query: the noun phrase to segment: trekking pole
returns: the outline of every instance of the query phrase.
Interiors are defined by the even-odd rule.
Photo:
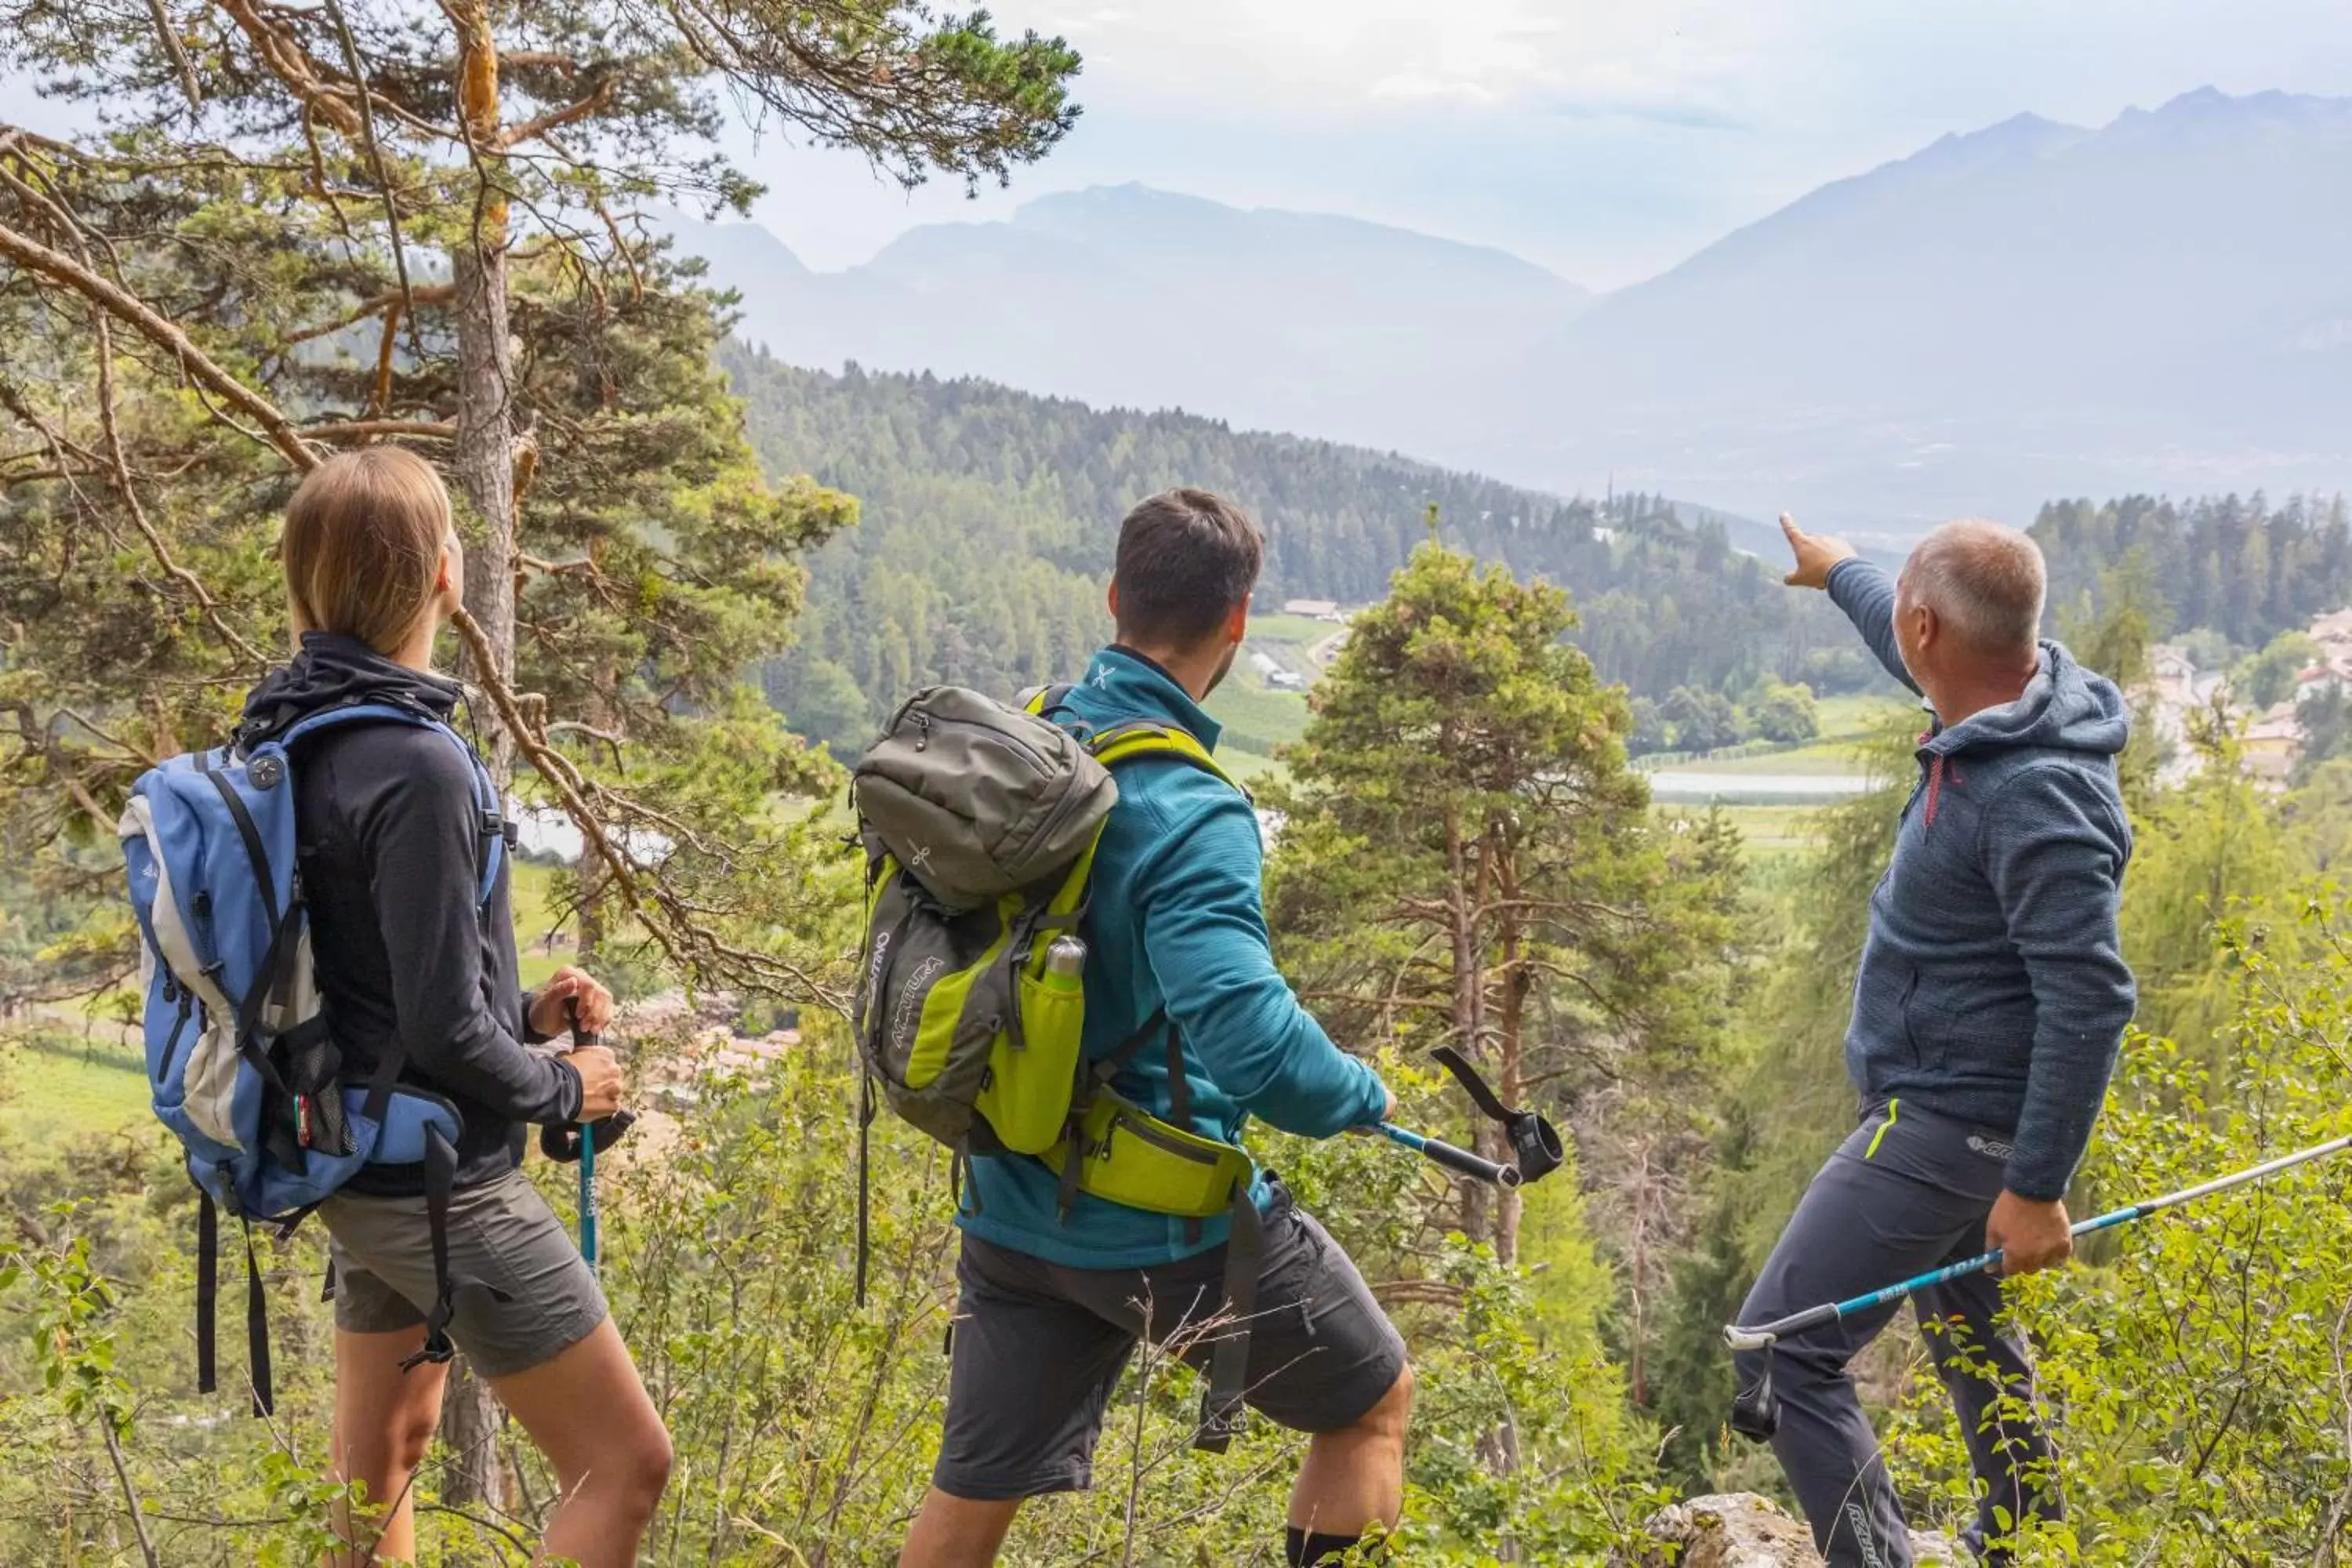
[[[1748,1328],[1726,1324],[1724,1341],[1736,1352],[1769,1350],[1780,1341],[1902,1300],[1919,1290],[2000,1265],[2004,1256],[1998,1249],[1843,1301],[1825,1303],[1769,1323]],[[2117,1226],[2237,1187],[2259,1182],[2281,1172],[2352,1149],[2352,1136],[2340,1137],[2250,1168],[2072,1225],[2069,1235],[2077,1237]]]
[[[1420,1153],[1438,1164],[1472,1178],[1489,1182],[1507,1189],[1521,1185],[1521,1173],[1515,1166],[1491,1162],[1475,1153],[1386,1121],[1377,1124],[1377,1131],[1391,1141]]]
[[[595,1142],[593,1124],[584,1121],[579,1124],[579,1220],[580,1246],[583,1258],[593,1276],[599,1273],[596,1199],[594,1173]],[[602,1035],[581,1029],[576,997],[569,1003],[572,1049],[600,1045]]]

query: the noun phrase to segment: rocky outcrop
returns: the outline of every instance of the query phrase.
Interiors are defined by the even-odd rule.
[[[1645,1531],[1659,1544],[1650,1551],[1620,1560],[1623,1568],[1820,1568],[1822,1562],[1804,1526],[1773,1502],[1750,1493],[1704,1496],[1669,1507],[1645,1522]],[[1947,1538],[1912,1531],[1913,1552],[1916,1563],[1961,1565],[1967,1561]]]

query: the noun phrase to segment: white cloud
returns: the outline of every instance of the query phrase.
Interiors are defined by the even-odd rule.
[[[1122,13],[1041,11],[1038,25],[1062,27],[1080,45],[1098,44],[1110,62],[1139,68],[1106,73],[1128,102],[1168,103],[1222,88],[1221,97],[1247,96],[1258,110],[1285,118],[1359,111],[1388,102],[1446,101],[1498,110],[1549,103],[1580,105],[1586,112],[1717,113],[1758,40],[1774,30],[1751,6],[1723,0],[1193,0],[1188,5],[1138,5]]]

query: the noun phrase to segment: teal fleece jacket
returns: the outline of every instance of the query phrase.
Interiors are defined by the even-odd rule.
[[[1275,966],[1262,907],[1262,839],[1251,803],[1220,779],[1180,759],[1143,758],[1116,768],[1119,794],[1097,848],[1088,912],[1079,932],[1088,944],[1083,1050],[1090,1060],[1110,1055],[1161,1007],[1180,1030],[1192,1131],[1237,1143],[1248,1116],[1297,1134],[1320,1138],[1379,1120],[1387,1091],[1372,1068],[1338,1048],[1299,1002]],[[1223,1243],[1230,1221],[1187,1222],[1080,1194],[1066,1220],[1057,1215],[1057,1179],[1040,1159],[1009,1156],[974,1159],[971,1187],[958,1222],[968,1235],[1069,1268],[1138,1268],[1171,1262]],[[1177,725],[1213,752],[1221,730],[1155,662],[1116,646],[1098,653],[1055,717],[1100,730],[1140,719]],[[1113,1079],[1115,1090],[1155,1115],[1171,1116],[1166,1047],[1155,1037]],[[1253,1191],[1262,1210],[1271,1196],[1262,1171]]]

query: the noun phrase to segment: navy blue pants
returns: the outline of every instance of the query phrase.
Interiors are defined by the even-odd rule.
[[[1828,1301],[1850,1298],[1982,1252],[1987,1219],[2004,1185],[2008,1136],[1935,1116],[1896,1100],[1872,1111],[1815,1177],[1742,1308],[1738,1322],[1757,1325]],[[1781,1410],[1773,1446],[1822,1553],[1832,1568],[1911,1568],[1908,1531],[1878,1445],[1847,1369],[1850,1363],[1892,1320],[1899,1306],[1891,1305],[1737,1357],[1742,1388],[1752,1387],[1769,1363]],[[1927,1344],[1958,1415],[1979,1494],[1979,1515],[1969,1541],[1990,1563],[2007,1562],[1999,1542],[2023,1517],[2060,1517],[2053,1447],[2034,1411],[2031,1363],[2022,1339],[1997,1323],[2002,1301],[1997,1276],[1982,1272],[1917,1293],[1913,1300]]]

